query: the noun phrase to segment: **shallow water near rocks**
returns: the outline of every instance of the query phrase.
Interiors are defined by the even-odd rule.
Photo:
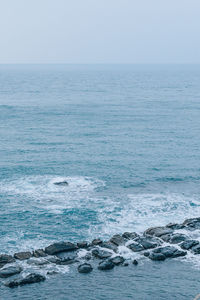
[[[200,216],[200,170],[199,163],[200,133],[199,103],[200,89],[200,67],[190,65],[152,66],[119,66],[115,65],[95,66],[62,65],[28,66],[0,65],[0,72],[0,147],[0,225],[0,253],[11,253],[44,247],[55,241],[67,240],[71,241],[90,240],[99,237],[106,239],[117,233],[128,231],[142,232],[150,226],[165,225],[170,222],[181,222],[186,218]],[[198,256],[187,257],[188,262],[179,261],[155,265],[165,277],[166,285],[164,291],[171,290],[170,277],[187,271],[187,276],[193,278],[194,286],[186,291],[188,277],[178,278],[174,290],[181,297],[176,299],[187,299],[196,293],[197,276],[200,266]],[[143,286],[144,290],[143,299],[150,299],[148,292],[161,300],[164,295],[161,289],[156,291],[151,285],[149,275],[159,284],[159,276],[154,277],[150,271],[155,263],[149,263],[150,267],[139,267],[141,277],[133,287],[129,283],[128,275],[131,269],[117,269],[106,275],[107,280],[112,273],[116,282],[127,282],[127,294],[121,294],[126,299],[135,291],[138,300]],[[7,298],[15,295],[20,299],[26,299],[26,292],[37,291],[38,285],[48,293],[54,283],[61,292],[65,293],[64,283],[57,286],[59,278],[53,277],[42,284],[10,291],[3,290]],[[69,265],[59,270],[62,280],[68,282],[73,271]],[[95,271],[88,275],[98,282],[95,289],[100,289],[104,279],[104,275]],[[73,273],[77,280],[71,290],[72,296],[80,280],[80,286],[87,279]],[[69,186],[58,186],[53,183],[67,181]],[[90,298],[94,297],[90,288],[85,287]],[[117,299],[118,288],[112,296]],[[167,277],[166,268],[171,276]],[[99,299],[103,299],[100,293]]]

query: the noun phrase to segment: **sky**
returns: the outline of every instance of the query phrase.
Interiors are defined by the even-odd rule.
[[[192,63],[200,63],[200,0],[0,0],[0,63],[99,63]]]

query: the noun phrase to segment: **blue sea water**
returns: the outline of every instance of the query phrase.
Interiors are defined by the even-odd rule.
[[[186,218],[200,215],[200,81],[200,65],[0,65],[0,222],[1,226],[0,237],[0,252],[13,253],[19,250],[28,250],[43,247],[54,241],[65,240],[90,240],[96,237],[107,238],[113,234],[128,231],[136,231],[141,232],[150,226],[166,224],[170,222],[181,222]],[[70,183],[68,187],[53,185],[59,180],[66,180]]]

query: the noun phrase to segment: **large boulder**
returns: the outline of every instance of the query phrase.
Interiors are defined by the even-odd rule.
[[[99,249],[93,249],[92,251],[92,255],[96,257],[96,258],[103,259],[108,258],[112,256],[112,253],[108,251]]]
[[[101,262],[100,261],[98,268],[100,270],[110,270],[114,268],[114,263],[110,260],[105,260]]]
[[[122,235],[122,237],[128,240],[132,240],[140,236],[135,232],[124,232]]]
[[[182,242],[186,240],[187,238],[188,237],[184,234],[178,233],[174,234],[172,234],[170,238],[169,242],[173,244],[177,244]]]
[[[188,227],[190,229],[194,229],[192,230],[196,229],[200,229],[200,217],[196,218],[194,218],[186,219],[183,223],[182,225]]]
[[[87,263],[84,263],[78,266],[78,272],[81,273],[88,273],[92,271],[93,269],[91,265]]]
[[[185,250],[188,250],[195,246],[199,245],[199,241],[195,240],[185,240],[187,241],[183,241],[180,245],[181,248]]]
[[[92,245],[97,246],[97,245],[101,245],[103,242],[101,239],[97,238],[98,239],[94,239],[92,242]]]
[[[114,235],[110,240],[110,242],[117,246],[124,245],[126,241],[123,236],[122,236],[118,234]]]
[[[69,242],[56,242],[58,243],[54,243],[45,248],[45,252],[49,255],[54,255],[58,253],[70,251],[73,251],[79,248],[73,243]]]
[[[19,252],[14,254],[14,258],[18,259],[19,260],[24,260],[28,259],[32,256],[31,252]]]
[[[37,258],[42,257],[48,256],[47,255],[44,251],[43,249],[37,249],[33,251],[33,256]]]
[[[160,237],[167,234],[170,234],[174,231],[170,228],[166,227],[152,227],[148,229],[144,232],[144,235],[148,235],[153,236]]]
[[[0,272],[0,276],[1,278],[5,278],[18,274],[22,271],[22,268],[19,266],[9,266],[9,267],[1,269]]]
[[[131,250],[135,252],[139,252],[145,249],[140,243],[136,242],[132,242],[129,246],[128,244],[128,248],[132,249]]]
[[[180,256],[184,256],[188,253],[185,251],[183,251],[176,248],[172,246],[166,246],[164,247],[160,247],[153,250],[149,256],[150,259],[152,259],[152,255],[159,254],[161,254],[165,256],[165,258],[175,258]]]
[[[16,260],[10,255],[4,254],[0,254],[0,268],[4,266],[5,264],[14,262]]]
[[[141,245],[142,245],[144,249],[151,249],[156,247],[160,245],[161,245],[161,243],[158,239],[150,237],[149,238],[147,237],[139,237],[134,240],[135,241]]]
[[[114,265],[119,265],[124,263],[125,259],[121,256],[116,256],[110,259],[110,262],[111,260]]]
[[[43,276],[39,274],[32,273],[28,275],[25,278],[13,280],[6,283],[5,284],[6,286],[11,288],[19,286],[28,284],[37,283],[45,280],[46,278]]]

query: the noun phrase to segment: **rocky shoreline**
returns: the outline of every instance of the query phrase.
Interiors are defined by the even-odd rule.
[[[79,273],[90,273],[95,267],[101,271],[110,270],[117,266],[125,267],[131,265],[137,266],[141,257],[155,261],[163,261],[170,258],[186,257],[189,255],[196,255],[200,254],[200,217],[188,219],[180,224],[171,223],[165,226],[148,228],[142,235],[135,232],[126,232],[121,235],[119,234],[114,235],[110,240],[104,241],[99,238],[95,239],[91,242],[83,241],[75,243],[69,242],[57,242],[50,245],[43,249],[37,249],[33,251],[21,252],[15,253],[14,255],[0,254],[0,279],[4,285],[11,288],[43,281],[50,275],[55,275],[57,271],[46,268],[48,265],[62,266],[72,265],[77,268]],[[37,272],[30,272],[28,267],[33,266],[37,267]]]

